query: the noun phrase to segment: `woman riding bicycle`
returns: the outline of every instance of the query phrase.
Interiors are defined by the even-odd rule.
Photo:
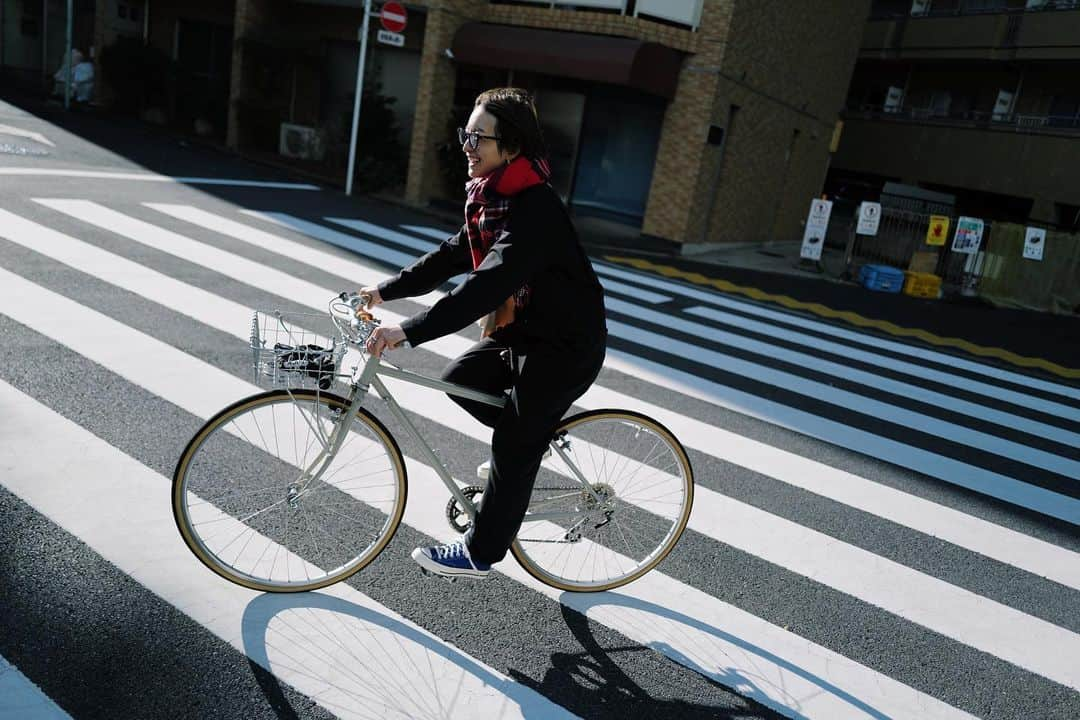
[[[550,172],[535,106],[526,91],[515,88],[497,88],[478,95],[466,127],[458,131],[471,180],[466,184],[465,222],[461,229],[437,248],[377,287],[362,288],[370,307],[385,301],[425,294],[462,272],[469,272],[464,282],[429,308],[394,326],[379,328],[367,340],[367,350],[375,356],[406,341],[413,347],[459,330],[482,318],[483,339],[447,366],[442,379],[492,394],[509,392],[509,400],[503,409],[460,398],[452,398],[473,416],[493,429],[490,473],[473,525],[459,543],[415,549],[411,556],[424,568],[442,576],[486,577],[492,564],[503,560],[522,523],[542,457],[562,416],[596,379],[603,362],[607,337],[602,289],[582,247],[566,209],[548,181]]]

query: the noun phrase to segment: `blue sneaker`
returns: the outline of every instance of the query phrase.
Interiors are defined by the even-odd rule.
[[[464,542],[459,541],[449,544],[415,549],[410,556],[421,566],[424,571],[442,576],[451,578],[464,577],[483,579],[487,577],[492,565],[472,560],[467,547]]]

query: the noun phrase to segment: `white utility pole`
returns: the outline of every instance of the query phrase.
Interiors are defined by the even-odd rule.
[[[65,95],[64,104],[65,110],[69,110],[71,101],[73,78],[73,53],[72,49],[73,33],[73,0],[67,0],[66,6],[67,12],[66,38],[67,70],[65,74]]]
[[[365,64],[369,22],[372,0],[365,0],[363,21],[360,33],[360,54],[358,64],[352,124],[347,178],[346,179],[346,194],[351,196],[353,184],[359,118],[364,79]]]

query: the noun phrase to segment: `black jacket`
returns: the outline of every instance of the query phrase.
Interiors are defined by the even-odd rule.
[[[526,283],[532,290],[527,306],[516,316],[512,327],[526,348],[540,343],[572,350],[586,343],[603,343],[606,336],[603,290],[582,247],[562,201],[549,185],[536,185],[513,196],[507,222],[479,267],[473,270],[465,226],[437,248],[377,287],[384,301],[428,293],[455,275],[469,272],[464,282],[429,308],[405,320],[401,325],[410,344],[414,347],[432,339],[455,332],[492,311]]]

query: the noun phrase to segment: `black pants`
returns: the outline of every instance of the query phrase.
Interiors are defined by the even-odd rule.
[[[491,473],[473,525],[465,538],[473,560],[494,564],[504,558],[517,533],[525,514],[532,489],[543,455],[560,420],[576,399],[586,391],[598,375],[605,355],[605,335],[600,335],[574,352],[545,347],[530,347],[527,354],[513,343],[510,331],[500,331],[478,343],[450,364],[443,373],[442,379],[492,394],[510,393],[508,401],[503,409],[451,396],[453,400],[484,424],[493,427]]]

